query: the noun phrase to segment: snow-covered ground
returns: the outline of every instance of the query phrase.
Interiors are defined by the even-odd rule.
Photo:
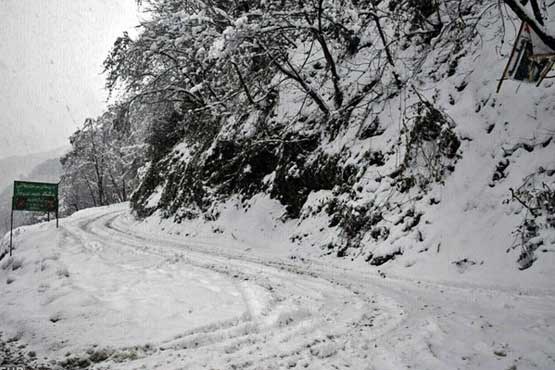
[[[12,346],[26,345],[24,351],[35,352],[38,358],[48,357],[53,368],[136,369],[376,369],[555,369],[555,288],[551,277],[540,271],[535,275],[539,288],[529,284],[524,288],[509,272],[497,271],[498,276],[506,275],[508,284],[497,288],[477,277],[473,282],[457,279],[461,274],[455,271],[449,280],[417,280],[409,275],[378,272],[361,263],[335,259],[309,258],[289,243],[279,240],[280,233],[274,230],[272,239],[264,240],[265,219],[245,214],[253,231],[250,236],[232,228],[234,217],[222,215],[221,220],[228,223],[228,232],[204,233],[201,225],[185,224],[160,232],[160,223],[135,221],[128,211],[126,204],[83,211],[61,221],[60,230],[53,222],[17,229],[13,257],[5,256],[0,263],[0,319],[3,340],[9,340]]]

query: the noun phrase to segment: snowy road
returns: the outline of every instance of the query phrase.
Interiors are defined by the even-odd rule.
[[[162,237],[139,230],[123,205],[82,212],[64,220],[61,230],[45,224],[26,229],[15,239],[19,244],[14,260],[2,259],[0,277],[11,283],[1,285],[0,319],[5,335],[68,368],[79,366],[101,369],[375,369],[555,369],[555,297],[546,293],[450,284],[378,276],[374,270],[314,260],[287,260],[256,253],[256,247],[246,253],[221,245],[177,237]]]

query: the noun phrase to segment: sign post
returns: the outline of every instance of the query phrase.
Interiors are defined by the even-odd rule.
[[[11,211],[10,229],[10,258],[12,255],[12,247],[13,229],[13,207]]]
[[[47,212],[49,220],[50,218],[50,212],[55,212],[56,216],[56,227],[58,228],[59,224],[58,219],[58,205],[59,201],[58,196],[58,184],[21,181],[14,181],[14,186],[12,202],[10,236],[10,256],[12,255],[13,223],[13,210],[20,211]]]

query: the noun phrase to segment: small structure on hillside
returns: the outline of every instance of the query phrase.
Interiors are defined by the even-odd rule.
[[[538,87],[553,67],[555,63],[555,51],[545,44],[526,22],[522,22],[521,26],[513,47],[512,51],[497,88],[497,92],[500,91],[503,81],[509,79],[530,83],[535,83]]]

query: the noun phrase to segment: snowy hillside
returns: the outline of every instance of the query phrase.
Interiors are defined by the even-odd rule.
[[[457,10],[444,6],[400,5],[393,0],[378,7],[387,14],[382,25],[364,17],[364,5],[345,4],[341,21],[349,30],[358,29],[360,36],[337,40],[321,30],[329,45],[319,41],[305,42],[296,32],[288,36],[300,38],[285,56],[268,48],[262,58],[273,55],[284,62],[248,78],[237,68],[237,103],[224,112],[192,113],[196,103],[185,100],[180,108],[157,107],[142,117],[159,114],[146,137],[150,148],[140,185],[131,199],[133,208],[141,218],[154,214],[181,224],[191,219],[212,220],[219,231],[218,218],[226,207],[257,208],[263,214],[268,198],[281,202],[282,210],[274,210],[274,224],[286,223],[290,240],[315,255],[331,254],[365,261],[378,267],[393,259],[392,265],[425,275],[448,274],[448,270],[473,271],[488,277],[499,272],[498,264],[517,273],[538,261],[537,270],[550,269],[554,256],[555,149],[552,105],[553,83],[549,80],[539,87],[507,81],[500,94],[494,93],[518,31],[515,17],[498,9],[493,2],[466,3]],[[275,19],[239,18],[221,36],[183,47],[201,50],[194,61],[226,76],[241,65],[256,68],[250,54],[236,55],[233,47],[247,37],[257,37],[257,27],[271,27]],[[145,27],[143,37],[123,50],[114,48],[111,64],[127,53],[129,58],[150,45],[150,51],[163,50],[181,55],[173,47],[184,41],[172,33],[157,35],[159,25],[178,21],[164,13]],[[109,77],[109,81],[141,86],[132,74],[117,75],[125,66],[119,64]],[[384,50],[378,31],[381,26],[387,35],[402,35]],[[207,80],[190,88],[192,93],[207,100],[204,90],[212,82]],[[439,16],[442,23],[422,21],[424,14]],[[150,71],[155,64],[150,58],[137,67]],[[182,18],[181,31],[187,36],[189,18]],[[252,232],[248,223],[239,224],[245,234]],[[343,50],[348,41],[356,43],[353,50]],[[228,58],[238,61],[226,72]],[[317,95],[309,86],[320,84]],[[258,95],[265,102],[252,103]],[[427,32],[414,33],[419,26]],[[334,58],[325,55],[328,47]]]

